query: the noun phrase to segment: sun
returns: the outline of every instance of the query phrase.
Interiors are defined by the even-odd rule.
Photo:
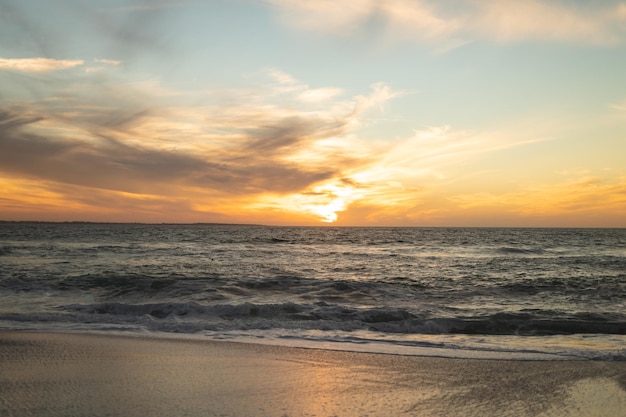
[[[308,212],[317,216],[325,223],[332,223],[338,220],[338,214],[346,210],[350,204],[364,197],[363,193],[351,182],[340,180],[314,187],[310,194],[313,198],[303,209]]]
[[[344,211],[346,207],[339,202],[335,201],[330,204],[310,207],[309,210],[311,213],[315,214],[320,217],[321,221],[325,223],[331,223],[335,222],[338,218],[338,212]]]
[[[278,210],[307,215],[317,217],[321,223],[333,223],[337,221],[340,213],[344,211],[354,202],[364,197],[363,191],[358,189],[356,186],[347,181],[337,180],[332,181],[315,186],[303,192],[282,196],[267,196],[255,204],[255,208],[267,208],[271,207]]]

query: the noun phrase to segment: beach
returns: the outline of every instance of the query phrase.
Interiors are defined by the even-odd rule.
[[[132,336],[30,332],[1,332],[0,337],[0,416],[278,416],[547,416],[621,416],[626,408],[626,362],[594,361],[526,361],[458,359],[363,353],[202,340]]]

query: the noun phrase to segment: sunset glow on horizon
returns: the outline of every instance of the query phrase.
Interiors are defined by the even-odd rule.
[[[212,222],[290,225],[626,227],[626,1],[510,1],[346,0],[339,1],[277,0],[146,1],[142,0],[74,1],[0,0],[0,187],[0,220],[208,223]]]

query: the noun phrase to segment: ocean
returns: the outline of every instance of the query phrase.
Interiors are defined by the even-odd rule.
[[[626,360],[626,229],[281,227],[242,225],[220,225],[53,223],[5,223],[0,223],[0,330],[118,333],[145,336],[212,339],[395,354],[475,358],[534,359]]]

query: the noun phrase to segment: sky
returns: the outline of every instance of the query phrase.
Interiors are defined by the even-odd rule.
[[[626,1],[525,0],[0,0],[0,220],[78,221],[182,223],[209,222],[284,225],[585,227],[626,227]]]

